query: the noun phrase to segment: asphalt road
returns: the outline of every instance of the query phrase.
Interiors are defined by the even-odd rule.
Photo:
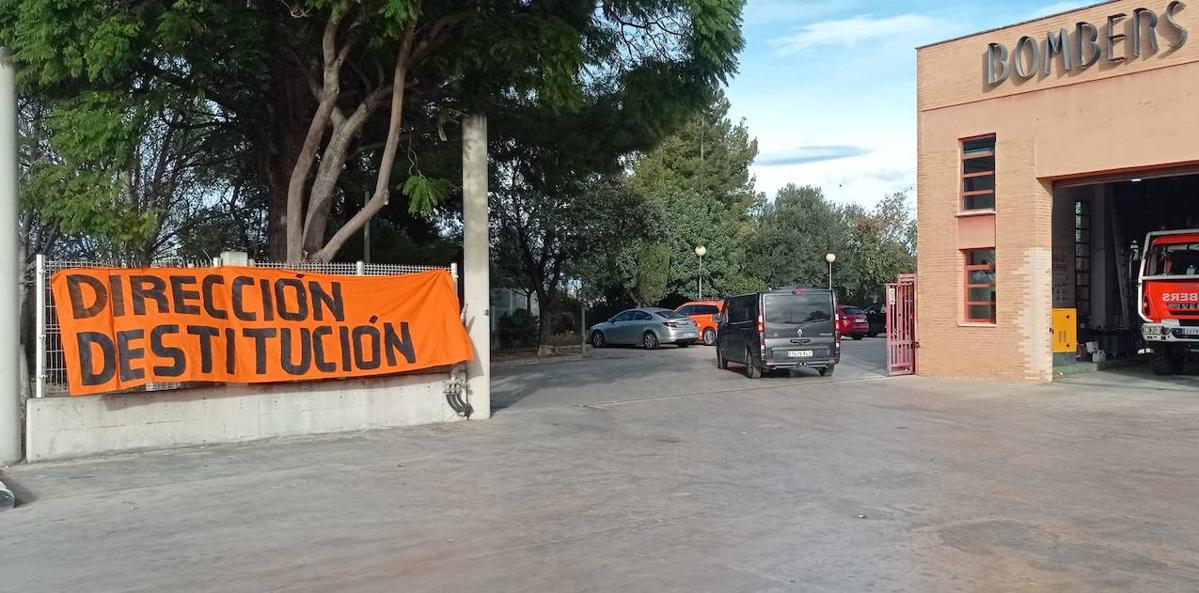
[[[755,381],[745,378],[740,365],[731,362],[729,370],[717,369],[713,347],[694,346],[683,350],[669,345],[653,351],[633,347],[588,349],[583,360],[501,368],[496,369],[492,396],[494,408],[498,410],[518,410],[565,404],[576,405],[609,401],[623,401],[778,388],[785,386],[815,388],[823,384],[882,379],[886,374],[886,341],[882,337],[858,341],[844,340],[842,360],[832,377],[821,377],[809,370],[798,371],[792,376],[776,374]]]
[[[847,359],[835,377],[749,379],[713,368],[709,350],[605,351],[584,362],[504,369],[496,373],[496,398],[508,405],[488,421],[18,467],[4,473],[35,499],[0,516],[0,592],[302,593],[585,592],[1035,592],[1199,592],[1199,518],[1194,511],[1199,479],[1199,391],[1185,383],[1023,386],[880,377],[880,341],[847,343]]]

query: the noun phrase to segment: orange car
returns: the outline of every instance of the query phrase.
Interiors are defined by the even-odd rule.
[[[718,324],[716,318],[723,306],[723,301],[718,300],[700,301],[688,302],[677,308],[676,312],[693,320],[697,325],[701,343],[711,346],[715,345],[716,341]]]

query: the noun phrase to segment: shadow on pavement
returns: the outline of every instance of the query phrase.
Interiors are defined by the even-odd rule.
[[[1193,363],[1187,366],[1182,374],[1174,376],[1161,376],[1155,374],[1149,364],[1145,362],[1137,365],[1081,373],[1058,378],[1055,382],[1064,384],[1091,387],[1135,388],[1149,390],[1189,392],[1199,396],[1199,365]]]

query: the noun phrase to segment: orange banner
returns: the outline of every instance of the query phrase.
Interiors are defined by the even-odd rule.
[[[84,395],[118,391],[151,383],[182,382],[268,383],[382,375],[453,365],[474,356],[468,334],[460,319],[460,308],[452,278],[446,270],[387,277],[340,276],[258,268],[223,267],[211,269],[162,268],[142,269],[81,268],[61,271],[52,276],[52,291],[62,336],[71,395]]]

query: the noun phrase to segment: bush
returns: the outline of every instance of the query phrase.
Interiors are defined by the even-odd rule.
[[[536,347],[538,340],[538,318],[534,316],[527,310],[520,309],[504,314],[500,319],[498,325],[499,341],[502,348],[519,348]]]

